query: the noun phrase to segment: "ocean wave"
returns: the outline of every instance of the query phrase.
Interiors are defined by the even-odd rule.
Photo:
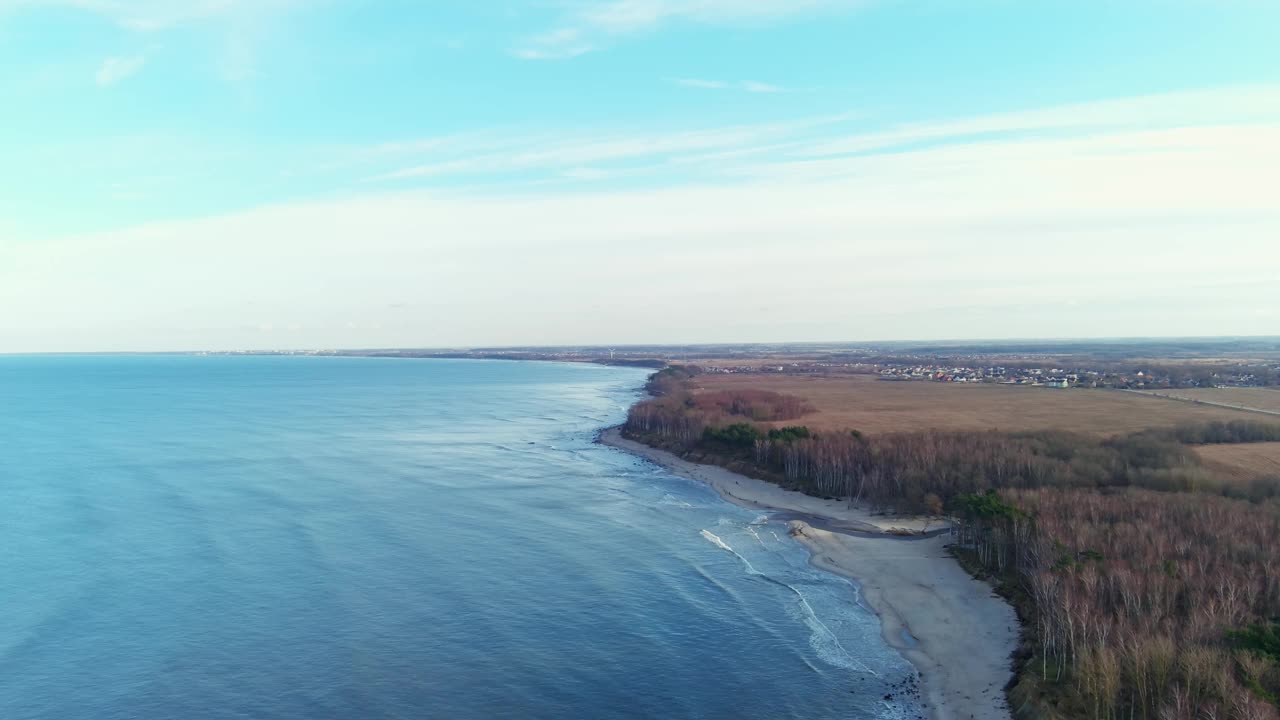
[[[853,671],[866,673],[878,677],[878,673],[851,655],[843,646],[839,639],[829,627],[822,622],[804,594],[796,588],[785,583],[779,583],[793,591],[799,600],[803,613],[802,621],[811,629],[809,641],[810,645],[822,660],[834,666]]]
[[[737,557],[744,565],[749,574],[791,591],[799,601],[798,606],[801,611],[801,620],[810,630],[809,643],[819,658],[833,666],[852,671],[864,673],[879,677],[878,673],[856,658],[844,648],[837,635],[820,619],[804,593],[791,584],[776,579],[756,569],[746,557],[736,551],[720,537],[706,529],[702,529],[700,533],[706,540]]]
[[[676,497],[668,492],[661,498],[661,504],[687,508],[691,508],[694,506],[689,503]]]
[[[710,488],[625,454],[588,446],[599,416],[620,423],[635,392],[609,396],[562,383],[535,386],[524,381],[574,370],[536,364],[367,363],[337,359],[220,359],[214,373],[203,359],[58,359],[40,363],[105,363],[103,373],[50,369],[30,389],[0,360],[0,395],[16,398],[0,410],[11,444],[31,450],[8,458],[0,488],[0,540],[19,551],[2,567],[23,581],[6,595],[0,661],[9,670],[0,686],[0,716],[94,720],[107,717],[184,717],[194,708],[215,708],[225,716],[411,718],[434,689],[438,715],[464,720],[492,717],[495,702],[572,711],[579,716],[778,716],[890,720],[879,704],[881,680],[908,671],[905,660],[884,644],[874,617],[850,606],[843,582],[810,569],[805,551],[762,515],[723,503]],[[411,666],[417,677],[367,693],[298,693],[297,688],[344,687],[354,646],[366,676],[395,677]],[[883,678],[852,673],[823,624]],[[101,646],[115,649],[111,663],[85,663]],[[647,692],[656,676],[679,706]],[[100,423],[102,408],[84,398],[109,400],[112,423]],[[609,603],[582,603],[606,590]],[[758,682],[785,670],[785,683]],[[567,418],[560,424],[535,419],[541,415]],[[511,652],[530,662],[505,662]]]
[[[749,562],[748,562],[737,553],[726,543],[718,536],[706,529],[701,529],[700,535],[715,545],[737,556],[750,566]]]

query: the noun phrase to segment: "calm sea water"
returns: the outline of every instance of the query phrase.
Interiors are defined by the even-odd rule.
[[[856,586],[808,567],[806,553],[768,518],[724,503],[709,490],[617,451],[592,444],[595,430],[620,421],[646,373],[636,370],[560,364],[322,358],[316,357],[0,357],[0,719],[80,720],[198,718],[886,718],[916,716],[918,707],[883,700],[889,685],[913,673],[908,663],[881,642],[877,620],[859,604]]]

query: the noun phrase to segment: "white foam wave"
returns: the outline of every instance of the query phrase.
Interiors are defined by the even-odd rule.
[[[721,548],[736,555],[738,554],[718,536],[703,528],[700,533],[704,538]]]
[[[705,539],[720,548],[732,554],[742,562],[749,573],[791,591],[799,601],[802,621],[810,628],[810,645],[822,660],[834,666],[853,671],[862,672],[878,676],[876,672],[853,656],[844,648],[837,635],[825,624],[821,621],[808,599],[798,588],[762,573],[755,568],[748,559],[736,551],[721,538],[708,530],[703,529],[699,532]]]
[[[662,498],[661,502],[665,505],[672,505],[680,507],[690,508],[693,507],[690,503],[680,499],[669,493],[667,493]]]
[[[803,613],[803,622],[811,629],[810,645],[822,660],[834,666],[853,671],[862,672],[877,676],[879,674],[851,655],[843,646],[838,637],[819,617],[802,592],[794,587],[785,583],[781,583],[793,591],[799,600]]]
[[[774,582],[777,582],[766,576],[755,568],[748,559],[736,551],[725,542],[718,536],[705,529],[700,531],[704,538],[738,558],[744,565],[750,574],[763,577]]]

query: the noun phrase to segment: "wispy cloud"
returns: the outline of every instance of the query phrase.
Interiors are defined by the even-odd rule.
[[[243,84],[256,74],[257,47],[266,41],[269,30],[283,13],[307,7],[306,0],[0,0],[0,20],[8,13],[58,9],[78,11],[112,24],[136,36],[151,37],[178,30],[194,28],[213,37],[221,50],[215,64],[223,78],[231,84]],[[138,71],[145,62],[140,56],[109,58],[97,72],[98,85],[105,86],[113,84]]]
[[[773,93],[784,92],[785,88],[780,86],[756,81],[750,81],[732,82],[717,80],[694,78],[677,78],[672,82],[683,87],[716,90],[737,89],[752,93]]]
[[[574,135],[495,136],[412,141],[381,146],[383,156],[394,153],[386,148],[404,148],[406,153],[423,156],[426,161],[375,175],[369,181],[404,180],[418,178],[456,177],[551,171],[567,178],[575,168],[590,167],[596,173],[613,172],[628,164],[672,162],[682,158],[770,145],[786,138],[794,139],[807,130],[844,121],[845,116],[830,116],[789,123],[756,124],[658,133]]]
[[[0,306],[40,308],[4,317],[0,351],[254,347],[275,342],[256,335],[258,325],[307,327],[293,343],[319,347],[741,341],[746,339],[1088,336],[1131,334],[1134,326],[1152,334],[1274,334],[1280,295],[1272,265],[1240,258],[1272,258],[1280,219],[1274,198],[1275,168],[1280,165],[1280,122],[1135,130],[1072,125],[1074,111],[1054,126],[1071,125],[1074,137],[956,138],[951,144],[855,157],[828,157],[830,178],[807,167],[778,167],[778,157],[759,158],[758,173],[744,181],[581,190],[578,186],[541,193],[389,192],[264,208],[202,220],[162,223],[54,243],[15,243],[12,262],[0,263]],[[769,287],[768,308],[743,304],[743,288]],[[588,183],[600,180],[594,164],[562,169]],[[1104,106],[1076,116],[1103,117],[1121,110]],[[743,134],[739,143],[749,147],[760,138]],[[467,313],[432,312],[464,305]]]
[[[590,52],[596,48],[583,38],[583,34],[579,29],[571,27],[563,27],[540,34],[528,39],[523,45],[513,50],[513,55],[522,59],[533,60],[566,59]]]
[[[676,184],[755,182],[764,178],[829,181],[912,166],[921,184],[932,178],[992,172],[997,168],[1020,174],[1029,165],[1104,178],[1122,168],[1137,174],[1159,166],[1172,176],[1188,161],[1240,162],[1240,138],[1258,146],[1252,153],[1259,157],[1263,148],[1280,146],[1280,86],[1175,93],[931,122],[877,127],[855,114],[818,117],[793,122],[704,128],[656,133],[565,133],[547,134],[496,133],[388,144],[362,156],[361,166],[371,168],[366,183],[448,182],[453,187],[583,181],[647,174],[654,182]],[[711,81],[698,81],[697,87],[720,88]]]
[[[554,30],[528,38],[511,51],[515,56],[526,59],[559,59],[575,57],[606,46],[620,37],[654,30],[666,24],[681,22],[714,25],[759,24],[808,14],[846,10],[867,4],[871,0],[589,0],[576,6],[557,23]]]
[[[1112,131],[1215,125],[1225,123],[1243,125],[1280,122],[1280,86],[1255,86],[1169,93],[1096,101],[1021,111],[984,115],[933,122],[905,124],[885,130],[830,138],[811,147],[805,154],[813,157],[852,155],[908,148],[922,144],[949,144],[1028,136],[1068,135]]]
[[[397,170],[377,176],[372,180],[399,180],[416,178],[494,174],[565,169],[569,171],[586,165],[595,166],[606,163],[625,163],[639,160],[648,161],[682,154],[737,146],[764,136],[768,131],[762,128],[740,128],[702,132],[680,132],[662,135],[606,136],[584,139],[563,139],[526,142],[523,147],[515,143],[513,149],[466,155],[433,161]]]
[[[575,167],[564,171],[561,173],[563,177],[574,180],[587,181],[596,181],[605,179],[611,176],[611,172],[589,167]]]
[[[100,87],[108,87],[116,84],[140,71],[146,63],[146,58],[142,56],[135,56],[131,57],[109,57],[102,62],[95,74],[96,84]]]
[[[814,12],[846,9],[865,4],[865,0],[754,0],[747,2],[740,0],[606,0],[588,3],[579,10],[578,17],[584,25],[615,33],[631,33],[647,30],[670,21],[684,20],[708,24],[726,24],[767,21]]]
[[[685,87],[705,89],[726,89],[730,87],[729,83],[723,81],[692,78],[680,78],[673,81],[678,85]]]
[[[264,13],[272,13],[299,5],[302,0],[41,0],[0,0],[0,12],[49,8],[69,8],[100,16],[125,29],[138,32],[154,32],[202,21],[223,20]]]

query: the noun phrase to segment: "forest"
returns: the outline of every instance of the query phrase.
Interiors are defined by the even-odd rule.
[[[854,430],[816,433],[803,425],[804,403],[766,392],[716,393],[705,399],[690,390],[693,369],[672,368],[655,375],[649,386],[654,397],[632,407],[624,430],[629,436],[702,462],[714,462],[820,497],[845,498],[887,511],[945,514],[955,519],[962,561],[974,572],[989,576],[1020,612],[1025,630],[1014,685],[1008,690],[1012,706],[1024,717],[1158,718],[1162,720],[1275,720],[1280,696],[1280,478],[1258,478],[1246,483],[1216,478],[1190,447],[1199,444],[1280,440],[1280,425],[1250,422],[1207,423],[1101,438],[1066,432],[926,432],[865,435]]]

